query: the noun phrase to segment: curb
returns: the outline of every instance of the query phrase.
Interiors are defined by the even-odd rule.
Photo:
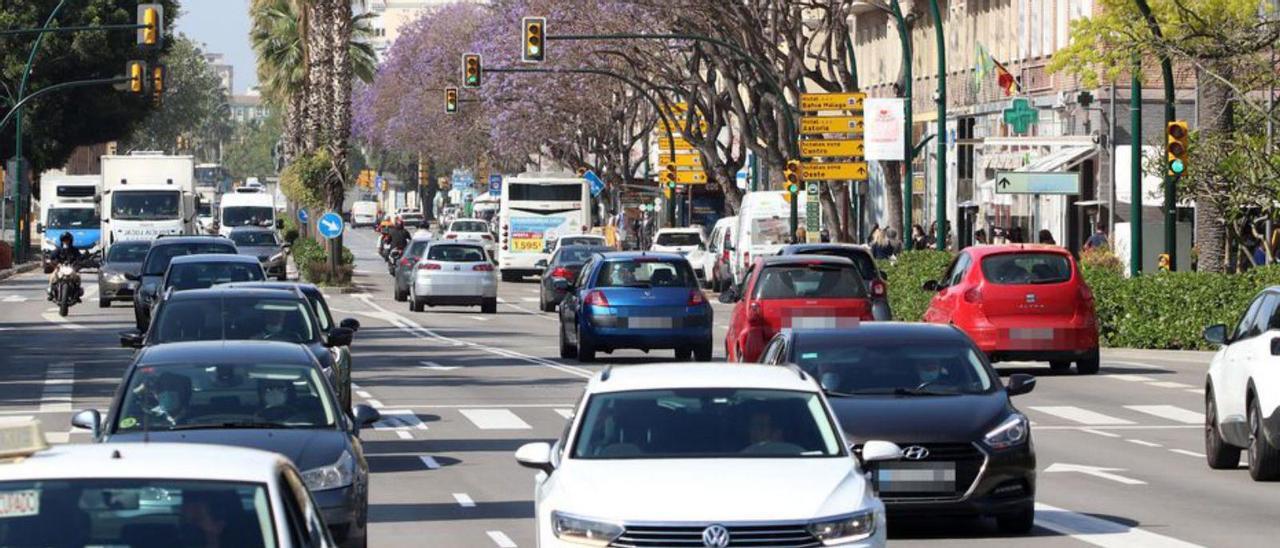
[[[39,262],[28,262],[9,269],[0,270],[0,281],[7,279],[14,276],[33,271],[39,268],[41,263]]]

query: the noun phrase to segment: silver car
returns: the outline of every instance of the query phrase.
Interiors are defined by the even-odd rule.
[[[468,242],[454,242],[443,240],[430,243],[423,256],[414,266],[410,287],[409,304],[411,312],[421,312],[424,306],[446,305],[469,306],[480,306],[483,313],[490,314],[496,313],[497,295],[497,276],[489,255],[480,244]]]
[[[137,287],[142,266],[152,243],[148,240],[119,241],[109,247],[104,257],[98,274],[99,296],[99,307],[104,308],[110,307],[113,301],[132,302],[133,294]]]
[[[288,246],[280,242],[274,230],[269,228],[244,226],[232,228],[229,238],[236,244],[238,254],[256,257],[259,261],[268,277],[283,281],[287,280],[287,266]]]

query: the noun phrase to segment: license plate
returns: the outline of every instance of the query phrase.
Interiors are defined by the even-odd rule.
[[[954,492],[956,479],[955,462],[896,462],[881,464],[877,470],[875,476],[878,489],[885,493]]]
[[[672,319],[667,317],[630,317],[628,320],[628,326],[632,328],[646,328],[650,329],[671,328],[673,325]]]
[[[1049,340],[1053,340],[1054,336],[1054,329],[1050,328],[1012,328],[1009,333],[1010,339],[1017,340],[1034,340],[1038,341]]]

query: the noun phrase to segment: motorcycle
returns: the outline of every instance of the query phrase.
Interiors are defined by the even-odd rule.
[[[397,265],[403,254],[403,249],[393,249],[389,251],[387,258],[389,275],[395,276]]]
[[[79,270],[86,264],[85,260],[70,264],[58,264],[55,268],[50,290],[52,301],[57,304],[60,317],[67,317],[70,307],[81,302],[83,292]]]

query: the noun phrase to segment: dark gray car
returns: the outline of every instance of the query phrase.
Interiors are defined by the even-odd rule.
[[[278,239],[276,232],[270,228],[245,226],[233,228],[228,237],[235,243],[239,254],[255,257],[261,264],[267,277],[283,281],[287,280],[287,259],[289,247]]]
[[[119,241],[108,248],[98,273],[99,297],[99,307],[104,308],[110,307],[112,302],[117,301],[131,302],[138,283],[137,278],[140,277],[142,266],[151,244],[150,240]]]
[[[431,241],[430,235],[415,236],[406,249],[405,253],[394,266],[394,287],[393,294],[394,300],[402,302],[407,301],[409,293],[409,285],[412,281],[413,266],[421,259]]]
[[[151,244],[138,279],[139,283],[133,298],[136,328],[140,331],[145,331],[150,320],[153,306],[158,299],[160,285],[172,259],[178,256],[201,253],[221,253],[236,254],[235,244],[227,238],[211,236],[166,236],[156,238]]]

